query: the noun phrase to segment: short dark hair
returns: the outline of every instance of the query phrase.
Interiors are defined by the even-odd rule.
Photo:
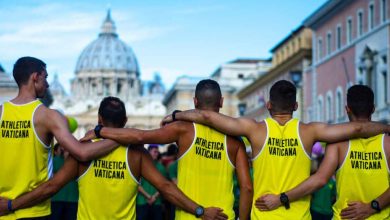
[[[279,80],[272,86],[269,93],[270,95],[270,101],[272,105],[272,112],[275,113],[292,113],[294,110],[296,102],[296,88],[293,83],[290,82],[286,80]]]
[[[222,98],[221,90],[219,85],[216,81],[209,79],[205,79],[207,80],[202,80],[196,85],[195,96],[197,98],[199,107],[219,107],[221,98]]]
[[[176,144],[170,144],[167,149],[166,155],[167,154],[168,156],[175,155],[176,155],[178,151],[178,146],[177,148]]]
[[[149,151],[155,148],[156,149],[158,149],[158,145],[156,144],[149,144],[148,148],[148,152]]]
[[[367,118],[370,117],[373,112],[374,108],[374,94],[371,88],[367,86],[363,85],[353,85],[355,86],[350,87],[347,92],[347,105],[352,112],[356,117],[363,117]]]
[[[19,86],[27,83],[32,73],[36,72],[40,74],[46,68],[46,64],[43,61],[33,57],[22,57],[18,59],[14,65],[13,72],[13,76],[15,80],[18,85]]]
[[[116,127],[124,127],[126,120],[127,116],[126,115],[126,111],[124,103],[118,98],[109,96],[110,97],[106,97],[101,101],[98,113],[106,123],[109,123]]]

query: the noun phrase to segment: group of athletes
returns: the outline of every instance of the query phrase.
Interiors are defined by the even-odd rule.
[[[266,105],[271,117],[260,122],[247,118],[234,118],[218,113],[223,103],[220,87],[216,81],[208,79],[200,81],[196,86],[193,110],[175,111],[163,119],[161,128],[152,130],[142,130],[131,128],[124,128],[127,121],[126,110],[123,102],[115,97],[107,97],[102,100],[99,107],[96,127],[86,133],[80,141],[76,140],[69,131],[66,119],[59,113],[44,106],[38,99],[44,96],[48,87],[46,65],[43,61],[32,57],[22,57],[14,64],[13,75],[20,91],[16,97],[0,106],[0,219],[47,219],[50,214],[50,197],[62,188],[65,184],[74,179],[78,179],[79,197],[77,219],[135,219],[135,200],[140,179],[144,178],[157,188],[164,198],[176,206],[175,219],[235,219],[233,208],[233,176],[236,172],[240,190],[238,219],[310,219],[310,194],[320,188],[336,173],[337,200],[333,207],[335,219],[385,219],[390,218],[389,164],[390,140],[386,133],[390,133],[390,125],[370,121],[374,109],[374,94],[370,88],[362,85],[355,85],[348,89],[346,110],[351,122],[331,125],[317,122],[305,124],[291,116],[298,107],[296,100],[296,88],[291,82],[284,80],[277,81],[270,89],[269,100]],[[177,186],[163,177],[156,169],[150,156],[140,144],[167,144],[175,142],[179,146]],[[53,138],[70,153],[62,168],[52,177],[52,152],[51,146]],[[318,141],[327,142],[325,157],[318,171],[310,177],[312,145]],[[253,183],[250,177],[248,160],[241,136],[247,137],[252,147]]]

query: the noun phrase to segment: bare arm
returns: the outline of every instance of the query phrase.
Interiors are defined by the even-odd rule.
[[[338,152],[337,145],[329,145],[326,150],[325,157],[316,173],[294,188],[286,192],[290,202],[292,202],[310,194],[324,186],[328,181],[336,170],[338,165]],[[280,195],[267,194],[262,196],[256,200],[256,207],[263,211],[272,210],[277,208],[282,205],[280,201]]]
[[[72,154],[77,160],[84,161],[88,161],[102,156],[107,154],[118,147],[118,143],[111,140],[106,140],[90,143],[81,143],[75,139],[73,135],[69,132],[67,123],[65,118],[57,112],[53,110],[47,110],[47,119],[45,122],[48,128],[53,134],[57,140],[59,144]]]
[[[150,155],[143,154],[142,156],[141,175],[160,191],[166,199],[182,209],[190,213],[195,213],[195,210],[199,205],[187,197],[183,192],[178,189],[176,185],[169,181],[165,178],[163,176],[154,166]],[[217,216],[221,217],[221,219],[227,219],[226,215],[222,213],[223,210],[216,208],[205,208],[205,213],[203,217],[207,219],[212,219]]]
[[[254,130],[256,130],[257,123],[253,119],[245,118],[235,118],[227,116],[223,114],[211,111],[194,109],[193,110],[189,110],[181,112],[176,113],[175,118],[178,120],[189,121],[197,123],[206,125],[214,128],[226,134],[233,136],[247,136],[250,140]],[[163,123],[173,121],[170,114],[163,119]]]
[[[144,144],[148,143],[165,144],[176,142],[179,138],[183,131],[183,129],[180,125],[180,121],[176,123],[172,123],[168,125],[158,129],[150,130],[143,130],[131,128],[118,128],[104,127],[101,129],[100,134],[102,137],[116,141],[122,144]],[[95,138],[95,134],[93,130],[87,132],[87,134],[81,140],[89,140]]]
[[[323,123],[313,123],[307,124],[311,127],[308,129],[314,133],[314,140],[322,141],[326,142],[331,143],[342,141],[349,139],[358,138],[364,138],[374,136],[383,133],[388,133],[390,130],[390,125],[383,124],[378,122],[353,122],[338,124],[331,125]]]
[[[250,218],[249,217],[252,205],[253,193],[253,188],[251,180],[249,173],[249,167],[248,160],[245,149],[244,145],[241,143],[237,152],[236,159],[236,171],[240,189],[239,208],[239,219],[245,220]]]
[[[385,192],[380,195],[376,200],[378,201],[381,208],[382,209],[383,209],[389,206],[390,204],[390,188],[388,188]]]
[[[65,162],[62,168],[55,174],[53,178],[37,187],[36,189],[17,198],[12,201],[12,209],[15,210],[30,207],[35,205],[49,198],[56,193],[66,184],[77,177],[78,169],[78,162],[70,156]],[[5,201],[1,200],[0,203],[0,213],[7,209],[7,200]]]

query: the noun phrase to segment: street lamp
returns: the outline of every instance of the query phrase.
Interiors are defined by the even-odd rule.
[[[297,89],[297,102],[302,106],[298,109],[296,117],[302,119],[303,113],[303,99],[302,95],[303,95],[302,89],[303,89],[301,85],[302,79],[302,71],[290,71],[289,73],[292,80]]]
[[[302,71],[290,71],[290,73],[289,73],[291,77],[291,79],[296,87],[300,87],[301,86],[302,76]]]
[[[246,103],[239,103],[238,106],[239,111],[239,115],[242,116],[245,114],[246,108],[247,107]]]

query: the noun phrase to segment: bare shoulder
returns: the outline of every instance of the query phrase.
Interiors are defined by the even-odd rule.
[[[55,123],[61,121],[62,123],[64,119],[65,121],[65,116],[64,116],[59,112],[56,110],[50,109],[43,105],[40,105],[37,110],[35,115],[35,119],[46,124],[47,123]]]
[[[35,116],[38,119],[46,119],[45,121],[50,118],[56,113],[59,113],[56,111],[46,107],[46,106],[42,104],[36,109]]]
[[[193,127],[193,122],[183,121],[176,121],[173,123],[171,123],[172,125],[177,127],[179,128],[186,129],[190,127]]]
[[[193,134],[194,128],[193,122],[183,121],[176,121],[174,122],[164,126],[163,129],[167,129],[165,130],[169,133],[171,133],[171,132],[182,135],[186,135]]]
[[[299,129],[302,134],[305,134],[306,137],[312,136],[309,134],[314,134],[318,132],[316,131],[319,131],[327,125],[326,123],[318,122],[312,122],[306,123],[300,122],[299,125]],[[309,139],[311,139],[310,137]]]
[[[385,134],[383,142],[384,147],[386,155],[390,156],[390,136],[387,134]]]
[[[254,120],[253,121],[255,122],[255,126],[258,127],[256,128],[262,132],[266,132],[267,130],[267,126],[264,120],[263,120],[259,122],[258,122]]]
[[[259,122],[252,120],[252,122],[250,122],[252,126],[250,128],[246,128],[248,129],[247,135],[246,135],[248,139],[256,145],[256,143],[258,140],[260,144],[265,138],[267,134],[267,125],[265,121],[264,120]]]
[[[341,155],[345,155],[347,153],[349,145],[349,141],[341,141],[343,142],[338,142],[326,145],[325,149],[327,153],[328,152],[332,152],[337,153]]]

